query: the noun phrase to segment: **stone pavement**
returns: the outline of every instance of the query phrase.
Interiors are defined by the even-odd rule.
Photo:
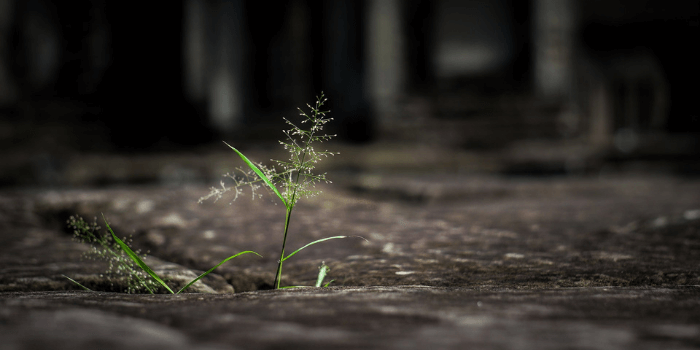
[[[300,202],[292,217],[288,247],[294,249],[321,237],[344,235],[365,237],[328,241],[306,249],[285,263],[283,285],[313,285],[321,261],[330,266],[331,287],[270,291],[284,222],[284,208],[267,198],[197,203],[208,191],[205,185],[134,185],[104,188],[2,190],[0,199],[0,349],[147,348],[198,349],[255,348],[344,348],[617,349],[694,349],[700,345],[700,180],[663,176],[528,178],[364,172],[341,174],[339,183],[323,187],[323,195]],[[132,235],[133,247],[151,251],[147,262],[177,286],[240,250],[256,250],[263,259],[249,254],[227,262],[188,293],[177,295],[125,295],[123,281],[104,275],[105,264],[79,258],[88,247],[72,241],[64,222],[68,216],[77,213],[90,219],[104,213],[119,236]],[[85,292],[62,276],[67,275],[97,292]]]

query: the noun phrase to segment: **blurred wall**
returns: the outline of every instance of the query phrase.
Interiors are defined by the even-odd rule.
[[[460,75],[473,76],[478,76],[506,69],[507,65],[512,64],[514,53],[512,28],[514,19],[510,16],[508,1],[502,0],[492,1],[466,0],[444,0],[437,2],[435,15],[438,19],[436,23],[435,44],[435,65],[436,75],[440,78],[447,78]]]
[[[45,0],[1,0],[0,5],[0,112],[5,124],[61,122],[94,125],[117,150],[139,150],[201,144],[224,136],[245,139],[276,139],[282,116],[289,116],[323,90],[329,98],[329,107],[337,121],[335,129],[347,142],[382,140],[431,143],[459,147],[504,147],[520,139],[579,140],[597,149],[632,153],[647,144],[667,145],[668,133],[700,132],[698,109],[697,1],[666,1],[486,0],[381,0],[347,1],[289,0],[267,3],[245,0],[182,0],[168,5],[104,0],[79,0],[66,4]],[[692,142],[677,147],[694,150]],[[79,147],[95,147],[92,142]]]

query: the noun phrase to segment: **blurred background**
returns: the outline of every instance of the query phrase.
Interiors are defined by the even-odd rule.
[[[218,180],[220,162],[234,158],[220,140],[257,152],[275,148],[284,125],[281,117],[294,118],[297,110],[323,91],[335,121],[328,126],[338,137],[337,147],[347,155],[328,166],[351,171],[432,171],[518,175],[575,175],[622,171],[660,172],[696,176],[700,173],[700,122],[698,77],[698,1],[632,0],[403,0],[319,1],[179,0],[164,4],[144,1],[79,0],[64,2],[44,0],[0,0],[0,186],[52,186],[161,181],[172,182]]]

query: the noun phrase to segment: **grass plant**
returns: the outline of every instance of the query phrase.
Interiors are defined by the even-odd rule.
[[[238,172],[223,175],[234,181],[234,187],[228,187],[221,181],[221,188],[213,187],[208,195],[200,198],[199,203],[211,198],[220,199],[226,192],[233,191],[235,201],[242,192],[241,187],[250,187],[253,199],[261,195],[256,192],[262,185],[274,192],[286,209],[284,229],[280,255],[273,285],[274,289],[285,288],[281,286],[283,263],[307,247],[329,240],[353,237],[365,238],[357,236],[335,236],[319,239],[307,244],[287,255],[285,251],[291,217],[294,207],[300,198],[313,196],[320,193],[314,186],[321,182],[330,183],[325,174],[317,174],[313,172],[315,164],[324,158],[338,153],[325,150],[321,151],[314,149],[315,145],[329,140],[335,136],[322,133],[323,127],[333,118],[324,118],[327,112],[321,109],[327,100],[321,92],[314,106],[307,104],[310,109],[308,114],[299,108],[302,119],[299,124],[309,124],[308,129],[304,129],[285,118],[290,128],[283,131],[287,137],[279,143],[290,152],[290,158],[285,161],[275,160],[277,167],[267,167],[261,163],[254,163],[232,146],[225,142],[247,165],[248,169],[238,168]],[[145,256],[132,250],[127,243],[116,235],[103,215],[104,222],[110,234],[103,236],[97,233],[100,229],[96,221],[92,224],[88,224],[78,216],[71,216],[67,224],[73,229],[76,239],[84,243],[94,244],[90,255],[110,261],[109,272],[128,278],[128,294],[146,290],[153,294],[161,287],[173,294],[179,294],[196,282],[226,262],[241,255],[250,253],[261,256],[253,251],[244,251],[229,257],[191,281],[175,293],[144,261]],[[320,287],[326,275],[331,270],[322,262],[315,287]],[[89,289],[68,276],[63,276],[84,289]],[[328,287],[332,280],[324,285]]]
[[[307,113],[300,108],[298,109],[302,118],[298,125],[307,124],[308,128],[303,128],[285,118],[285,122],[290,128],[283,131],[286,139],[278,142],[291,154],[287,161],[271,160],[278,165],[269,167],[261,163],[256,163],[251,161],[237,149],[225,142],[244,162],[249,169],[238,168],[236,172],[223,175],[234,181],[234,187],[227,187],[222,180],[219,187],[212,187],[208,195],[200,198],[200,202],[213,198],[217,200],[222,198],[223,194],[230,191],[234,192],[234,201],[243,193],[241,188],[249,186],[253,198],[260,196],[256,192],[261,186],[265,186],[275,194],[284,206],[286,211],[284,229],[280,253],[273,288],[279,289],[281,285],[283,263],[303,249],[315,244],[330,240],[346,238],[351,236],[335,236],[316,240],[305,245],[285,256],[286,245],[292,213],[299,199],[316,195],[320,193],[314,186],[320,182],[329,183],[325,173],[317,174],[313,172],[316,164],[325,157],[333,156],[339,153],[325,150],[321,151],[315,148],[316,145],[332,139],[335,135],[329,135],[322,132],[325,124],[334,119],[325,117],[330,111],[321,110],[327,100],[322,92],[318,97],[314,106],[307,104],[311,112]]]
[[[88,224],[78,215],[69,217],[68,226],[74,230],[74,235],[77,240],[84,243],[94,244],[87,256],[107,260],[110,264],[107,272],[126,277],[128,282],[127,293],[138,293],[144,289],[153,295],[160,286],[172,294],[179,294],[223,264],[232,259],[241,255],[251,253],[261,256],[253,251],[244,251],[231,256],[223,260],[218,264],[191,281],[175,293],[162,278],[161,278],[143,261],[146,257],[138,251],[134,251],[121,239],[115,234],[103,214],[103,218],[110,235],[99,235],[100,228],[97,224],[96,218],[92,224]],[[86,290],[91,290],[69,277],[64,275],[64,277]]]
[[[123,251],[120,244],[110,235],[100,235],[101,226],[98,226],[96,216],[92,223],[88,223],[81,217],[76,215],[70,216],[67,222],[69,228],[73,230],[74,240],[91,245],[90,250],[83,255],[83,258],[91,260],[104,260],[108,262],[109,266],[105,274],[110,281],[114,278],[122,278],[126,279],[126,293],[138,293],[144,290],[153,293],[157,291],[159,286],[155,280],[150,279],[146,272],[140,269],[135,261]],[[90,290],[69,277],[63,276],[84,289]],[[136,255],[140,256],[140,260],[146,259],[146,255],[139,252],[131,252]],[[112,287],[114,287],[113,280]]]
[[[319,271],[316,284],[315,287],[321,287],[325,278],[327,273],[330,272],[330,268],[324,263],[326,262],[322,262],[322,264],[319,268]],[[332,281],[327,282],[323,287],[327,287],[335,280],[330,280]]]

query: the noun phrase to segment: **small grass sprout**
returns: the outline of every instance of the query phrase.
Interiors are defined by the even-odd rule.
[[[104,260],[108,262],[109,266],[105,274],[109,280],[115,277],[122,277],[126,279],[126,293],[138,293],[146,290],[151,293],[157,291],[158,285],[155,281],[151,280],[145,272],[139,269],[135,261],[123,251],[120,244],[110,235],[102,235],[98,232],[102,229],[97,223],[97,218],[91,223],[87,223],[81,216],[70,216],[67,221],[68,227],[73,230],[74,240],[84,243],[92,245],[90,250],[83,255],[83,258],[94,260]],[[89,289],[66,276],[64,276],[84,289]],[[146,259],[146,254],[142,255],[138,252],[131,252],[138,256],[139,254],[142,259]]]
[[[231,256],[223,260],[218,264],[191,281],[175,293],[162,278],[161,278],[143,261],[146,257],[140,255],[139,251],[134,252],[125,242],[116,235],[103,214],[103,219],[107,228],[111,235],[102,236],[96,233],[101,229],[97,225],[96,218],[92,225],[88,224],[78,216],[71,216],[68,221],[69,227],[73,228],[75,237],[83,243],[97,243],[99,247],[94,247],[93,254],[109,261],[110,265],[109,271],[113,271],[115,264],[117,273],[127,276],[129,283],[126,293],[135,293],[144,288],[153,295],[160,285],[172,294],[179,294],[229,260],[244,254],[252,253],[261,257],[261,255],[253,251],[244,251]],[[63,275],[69,280],[86,290],[91,290],[67,276]],[[141,270],[136,269],[137,265]]]
[[[324,263],[326,262],[322,262],[321,266],[319,266],[319,270],[315,287],[328,287],[331,283],[335,281],[334,279],[330,281],[323,285],[323,281],[328,273],[330,272],[330,268]],[[280,287],[280,289],[301,288],[308,288],[311,286],[287,286],[283,287]]]
[[[313,172],[316,164],[324,158],[338,154],[325,150],[318,150],[315,146],[331,139],[337,135],[329,135],[322,132],[325,124],[334,119],[325,117],[330,111],[321,110],[327,100],[322,92],[314,106],[307,104],[310,114],[299,108],[301,119],[299,125],[308,123],[308,129],[302,128],[284,117],[285,123],[291,127],[283,131],[286,139],[278,142],[291,153],[288,161],[272,160],[278,167],[267,167],[261,163],[255,163],[251,161],[237,149],[225,142],[245,163],[249,170],[238,168],[236,174],[225,174],[224,176],[234,180],[234,187],[226,187],[222,180],[220,188],[212,187],[210,193],[199,200],[200,203],[211,198],[220,199],[226,192],[234,191],[234,202],[242,192],[241,187],[250,187],[253,198],[259,197],[257,191],[261,186],[265,186],[277,196],[285,207],[286,211],[284,230],[280,255],[273,285],[274,289],[279,289],[281,283],[283,262],[302,250],[312,245],[334,239],[347,238],[351,236],[333,236],[314,241],[285,256],[286,244],[292,212],[299,198],[315,196],[321,192],[314,188],[319,182],[332,183],[326,177],[326,173],[318,174]]]
[[[330,272],[330,268],[324,263],[326,262],[322,262],[321,266],[319,267],[319,271],[315,287],[321,287],[325,278],[327,273]],[[327,282],[323,287],[328,287],[335,280],[330,280],[332,281]]]

